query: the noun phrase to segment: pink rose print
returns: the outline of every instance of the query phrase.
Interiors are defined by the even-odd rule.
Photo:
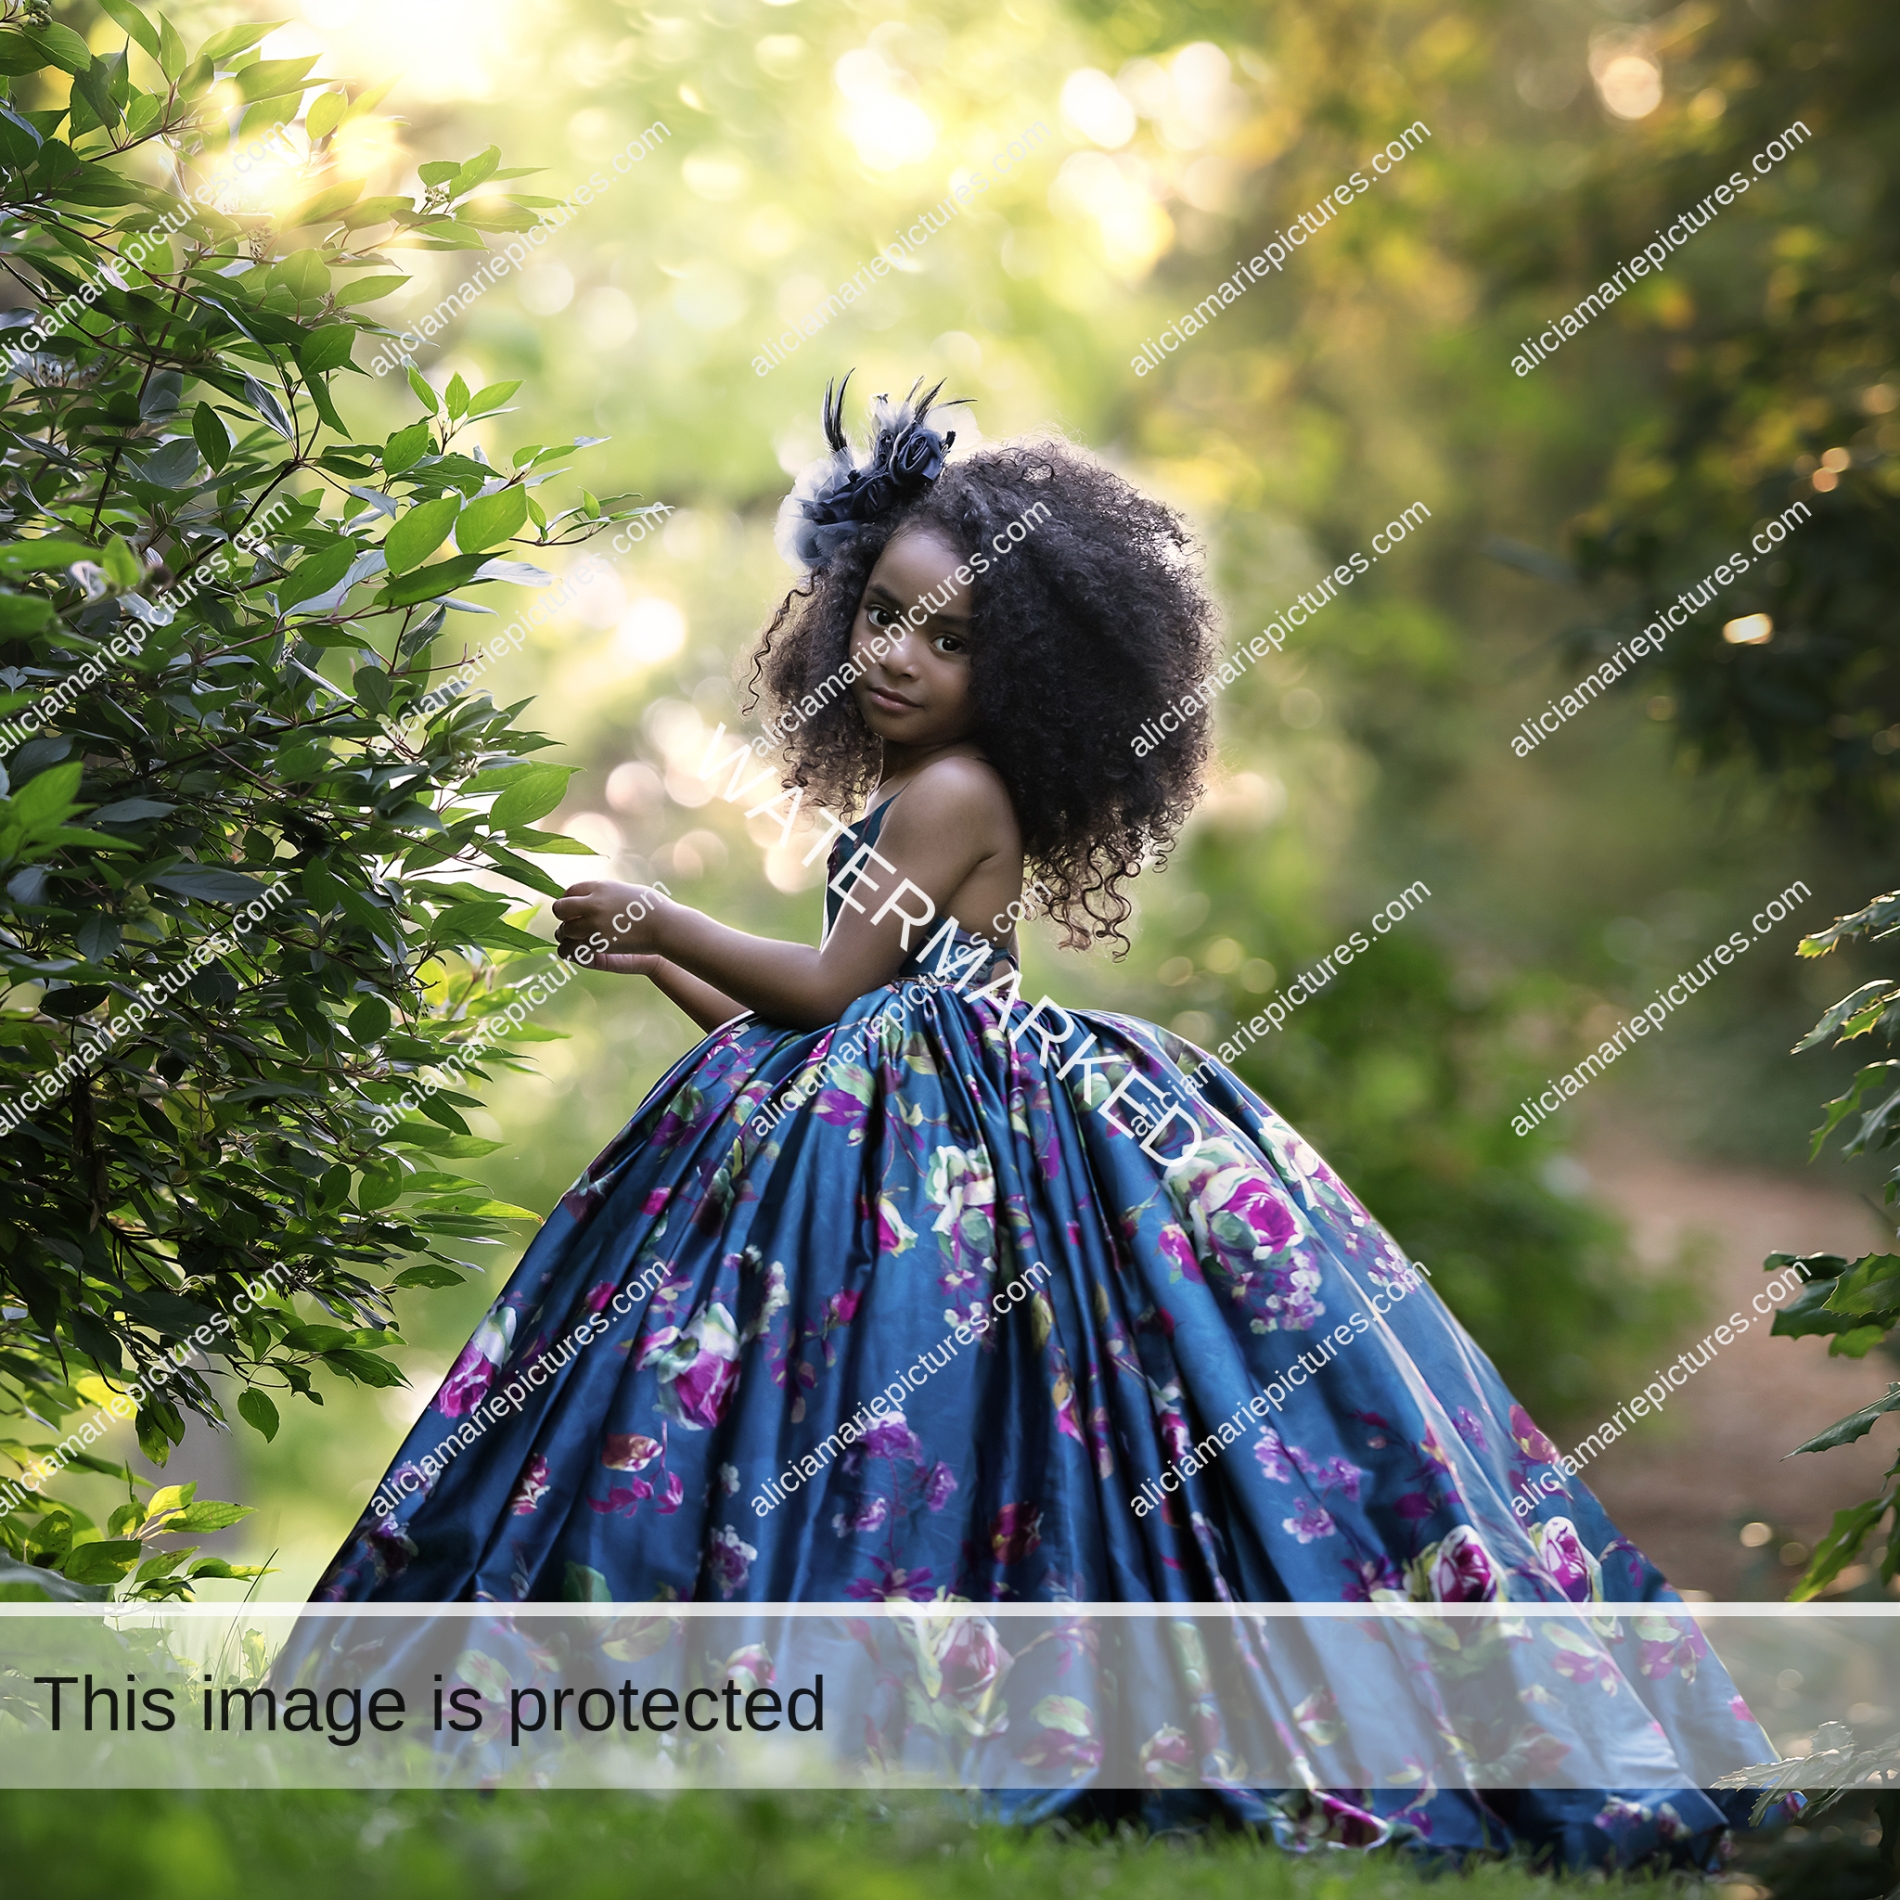
[[[655,1365],[660,1369],[660,1407],[672,1418],[690,1430],[705,1429],[719,1422],[736,1384],[739,1343],[732,1317],[725,1307],[714,1302],[676,1333],[669,1328],[651,1338],[640,1360],[640,1366]]]
[[[649,1192],[643,1203],[642,1212],[647,1215],[657,1215],[665,1210],[672,1192],[671,1187],[659,1187]]]
[[[1582,1543],[1573,1523],[1568,1518],[1556,1517],[1531,1525],[1530,1533],[1540,1566],[1570,1601],[1579,1602],[1602,1600],[1600,1564]]]
[[[486,1396],[511,1345],[516,1325],[516,1315],[510,1307],[498,1306],[487,1315],[457,1359],[432,1404],[444,1416],[455,1418],[471,1414]]]
[[[1281,1251],[1298,1236],[1299,1225],[1283,1193],[1262,1174],[1247,1173],[1232,1181],[1221,1208],[1243,1220],[1256,1236],[1258,1250],[1271,1254]],[[1217,1182],[1225,1182],[1227,1177],[1218,1175]]]
[[[1470,1526],[1458,1525],[1423,1555],[1430,1560],[1425,1572],[1428,1585],[1427,1600],[1442,1602],[1495,1601],[1500,1595],[1498,1572],[1492,1558]]]

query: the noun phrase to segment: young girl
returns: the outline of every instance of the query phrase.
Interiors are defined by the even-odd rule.
[[[1062,440],[1007,441],[949,461],[929,403],[877,404],[870,450],[854,456],[839,428],[843,394],[824,414],[833,452],[802,477],[781,514],[781,544],[806,572],[764,633],[753,670],[787,739],[784,800],[863,814],[835,830],[818,948],[749,936],[648,888],[582,883],[555,906],[562,949],[607,972],[648,976],[707,1032],[560,1204],[414,1431],[318,1593],[333,1600],[1135,1601],[1672,1601],[1664,1580],[1614,1528],[1427,1284],[1303,1139],[1216,1059],[1141,1019],[1020,998],[1013,930],[1027,867],[1068,946],[1122,937],[1128,879],[1163,856],[1196,799],[1209,733],[1193,693],[1217,660],[1213,616],[1182,521]],[[1224,1793],[1227,1809],[1288,1841],[1525,1847],[1575,1863],[1670,1859],[1707,1865],[1748,1798],[1679,1790],[1439,1792]],[[1697,1690],[1627,1684],[1636,1722],[1732,1723],[1741,1762],[1766,1744],[1707,1661]]]

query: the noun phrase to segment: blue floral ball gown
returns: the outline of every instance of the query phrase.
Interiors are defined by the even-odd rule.
[[[800,1032],[741,1016],[675,1065],[551,1215],[421,1419],[316,1593],[329,1601],[857,1602],[895,1597],[1066,1602],[1677,1601],[1660,1574],[1610,1523],[1449,1311],[1317,1153],[1224,1065],[1165,1030],[1122,1014],[1070,1011],[1064,1040],[1024,1032],[1013,950],[943,932],[829,1028]],[[998,1798],[1022,1818],[1213,1801],[1292,1846],[1407,1841],[1445,1852],[1521,1847],[1571,1865],[1715,1864],[1750,1798],[1689,1790],[1242,1790],[1146,1797],[1086,1787]],[[1737,1762],[1762,1759],[1765,1741],[1712,1658],[1702,1688],[1737,1732]],[[828,919],[847,852],[875,843],[888,800],[833,844]],[[512,1386],[517,1409],[472,1432],[485,1398]],[[1376,1295],[1384,1317],[1321,1347]],[[1262,1424],[1247,1403],[1272,1388],[1285,1399]]]

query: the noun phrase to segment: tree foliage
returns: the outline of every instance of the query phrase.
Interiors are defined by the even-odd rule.
[[[1681,744],[1699,764],[1754,766],[1796,801],[1829,818],[1851,817],[1871,840],[1886,842],[1898,809],[1891,761],[1900,743],[1900,647],[1891,606],[1900,577],[1900,225],[1895,198],[1900,142],[1887,77],[1900,53],[1900,19],[1852,0],[1803,7],[1706,9],[1641,43],[1691,109],[1659,116],[1634,139],[1600,146],[1564,198],[1500,216],[1481,242],[1501,289],[1535,289],[1550,308],[1566,307],[1726,178],[1745,178],[1748,189],[1628,299],[1617,347],[1637,349],[1654,391],[1643,423],[1624,441],[1596,502],[1573,523],[1574,575],[1596,598],[1564,638],[1572,660],[1592,665],[1736,549],[1751,560],[1746,578],[1637,676],[1642,692],[1664,690]],[[1751,533],[1798,501],[1814,512],[1768,559],[1749,547]],[[1720,625],[1760,613],[1773,624],[1766,640],[1727,641]]]
[[[460,1114],[475,1098],[445,1086],[379,1138],[414,1079],[521,1060],[485,1033],[512,997],[508,964],[545,948],[509,918],[510,890],[559,891],[531,856],[580,848],[536,829],[568,778],[485,692],[442,693],[456,591],[549,578],[508,551],[578,541],[615,516],[590,499],[564,512],[539,499],[570,449],[534,444],[491,466],[470,425],[503,415],[515,386],[411,385],[424,414],[380,443],[356,440],[340,412],[359,336],[389,334],[367,310],[401,283],[401,249],[482,249],[485,232],[527,229],[543,201],[502,195],[498,151],[421,166],[422,194],[368,196],[339,139],[380,97],[312,77],[313,60],[260,57],[264,26],[235,26],[190,52],[169,22],[102,0],[125,43],[98,53],[40,4],[0,7],[0,243],[14,288],[0,445],[0,1259],[0,1450],[24,1477],[73,1468],[116,1475],[129,1496],[104,1527],[29,1485],[0,1488],[0,1594],[31,1586],[183,1594],[195,1576],[242,1574],[150,1540],[220,1527],[241,1513],[171,1486],[141,1500],[132,1472],[89,1449],[135,1402],[138,1443],[161,1465],[192,1414],[222,1424],[230,1407],[269,1439],[286,1392],[321,1402],[321,1376],[394,1385],[395,1292],[456,1283],[456,1254],[518,1216],[453,1167],[488,1150]],[[272,154],[270,208],[246,208],[245,161]]]

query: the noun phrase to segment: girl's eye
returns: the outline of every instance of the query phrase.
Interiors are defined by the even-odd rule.
[[[959,637],[947,634],[937,635],[933,644],[940,653],[948,655],[963,651],[964,643]]]
[[[867,608],[867,617],[874,626],[882,627],[896,617],[891,609],[880,605],[873,605]]]

